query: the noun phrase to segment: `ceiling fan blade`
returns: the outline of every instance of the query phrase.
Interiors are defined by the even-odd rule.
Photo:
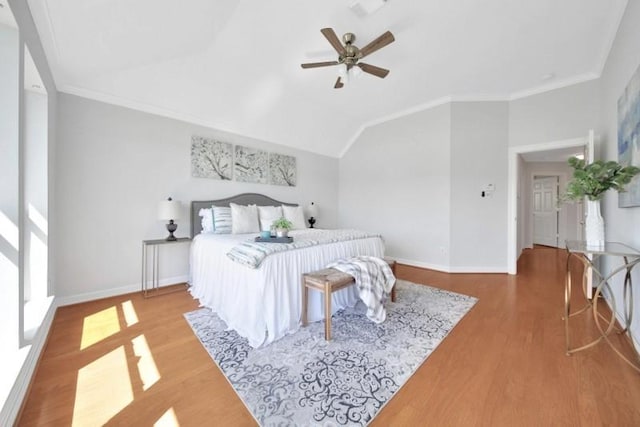
[[[322,28],[321,32],[333,47],[340,55],[344,56],[346,53],[344,46],[342,44],[332,28]]]
[[[386,31],[386,32],[374,40],[364,47],[360,49],[360,53],[362,54],[362,58],[386,46],[394,41],[395,39],[393,35],[390,31]]]
[[[307,68],[312,68],[337,65],[340,63],[336,61],[328,61],[326,62],[306,63],[301,64],[301,67],[306,69]]]
[[[343,87],[344,85],[341,80],[341,77],[338,77],[334,86],[335,89],[339,89]]]
[[[357,66],[358,66],[365,72],[371,74],[380,78],[384,78],[388,75],[389,71],[390,70],[386,69],[368,64],[364,63],[358,63]]]

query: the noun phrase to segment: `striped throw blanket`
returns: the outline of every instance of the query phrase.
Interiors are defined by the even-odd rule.
[[[375,237],[382,237],[378,234],[374,234],[356,230],[323,230],[322,233],[316,232],[305,232],[297,233],[292,243],[269,243],[250,241],[244,242],[232,248],[227,254],[230,259],[241,264],[254,269],[258,268],[264,259],[271,254],[314,246],[344,241]]]
[[[339,260],[328,265],[327,268],[333,268],[353,276],[361,299],[367,308],[366,316],[375,323],[382,323],[386,318],[386,311],[383,305],[392,289],[396,279],[388,264],[382,259],[369,256],[360,256],[348,259]]]

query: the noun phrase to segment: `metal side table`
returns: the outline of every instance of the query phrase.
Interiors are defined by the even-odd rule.
[[[142,241],[142,266],[141,289],[144,297],[162,295],[169,292],[159,293],[159,250],[160,246],[168,244],[175,244],[179,243],[190,242],[192,238],[186,237],[181,237],[174,240],[159,239]],[[151,286],[149,286],[148,279],[148,257],[149,247],[151,247],[152,257],[152,265]],[[150,293],[154,290],[153,294]]]
[[[565,289],[565,303],[564,312],[566,351],[567,355],[592,347],[603,340],[628,364],[640,373],[640,356],[634,348],[630,330],[633,313],[633,289],[631,275],[632,270],[640,261],[640,251],[621,243],[607,241],[603,247],[588,247],[584,241],[566,241],[567,259]],[[570,306],[572,289],[570,263],[572,256],[584,264],[583,286],[586,281],[586,275],[589,268],[595,275],[597,285],[592,300],[588,300],[583,308],[573,313]],[[590,343],[571,349],[570,344],[570,332],[569,319],[587,310],[592,309],[594,320],[600,335]],[[622,330],[615,327],[616,313],[615,299],[609,281],[616,275],[623,271],[625,275],[623,289],[623,312],[624,316]],[[631,343],[631,347],[635,354],[635,362],[628,359],[611,341],[609,336],[615,328],[621,334],[626,334]],[[595,265],[597,259],[603,256],[621,257],[623,263],[605,276]],[[611,314],[608,318],[598,312],[598,300],[605,286],[610,296]],[[601,321],[605,322],[606,328],[602,325]]]

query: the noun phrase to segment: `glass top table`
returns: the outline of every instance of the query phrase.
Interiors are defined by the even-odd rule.
[[[566,351],[567,355],[592,347],[603,340],[628,364],[640,373],[640,357],[631,343],[631,348],[635,356],[635,361],[631,360],[612,343],[609,336],[615,328],[616,312],[616,301],[609,282],[617,273],[624,273],[623,304],[624,323],[623,328],[616,331],[621,334],[626,334],[632,344],[630,328],[633,314],[633,301],[631,271],[640,261],[640,251],[625,244],[616,242],[606,242],[601,246],[588,246],[585,241],[566,240],[567,259],[565,287],[565,303],[564,312]],[[583,276],[583,291],[589,274],[593,271],[597,284],[593,297],[590,302],[585,291],[587,303],[583,308],[571,314],[571,294],[572,290],[570,261],[573,257],[577,259],[584,265]],[[596,339],[589,343],[576,348],[570,348],[570,336],[569,319],[589,309],[592,309],[594,319],[599,335]],[[622,258],[622,264],[612,268],[608,274],[602,273],[595,264],[595,260],[603,255]],[[598,299],[605,287],[608,291],[611,312],[608,318],[598,311]],[[606,323],[603,327],[601,320]]]
[[[569,252],[598,255],[612,255],[617,256],[640,257],[640,251],[637,250],[627,245],[616,242],[607,242],[602,246],[588,246],[585,241],[567,240],[566,243],[566,247]]]

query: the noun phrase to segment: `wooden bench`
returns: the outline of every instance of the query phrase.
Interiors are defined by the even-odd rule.
[[[328,342],[331,338],[331,297],[332,293],[356,283],[353,276],[335,269],[329,268],[309,273],[303,274],[303,294],[302,317],[302,325],[307,327],[308,321],[307,317],[308,303],[308,297],[309,289],[313,289],[318,290],[324,293],[325,334],[325,338]],[[395,260],[388,258],[384,258],[390,267],[395,277],[396,264]],[[391,292],[391,301],[395,303],[396,297],[395,282]]]

